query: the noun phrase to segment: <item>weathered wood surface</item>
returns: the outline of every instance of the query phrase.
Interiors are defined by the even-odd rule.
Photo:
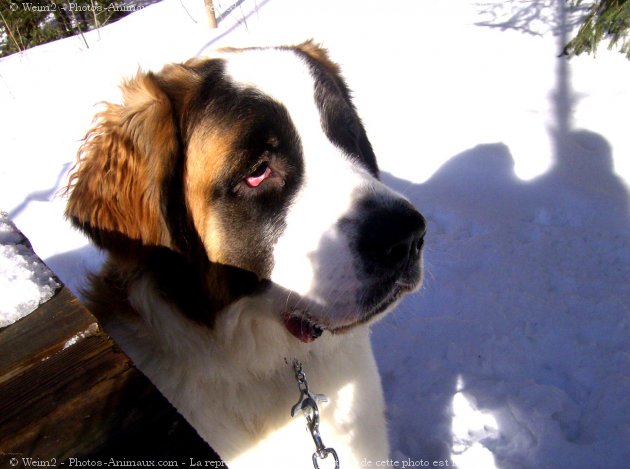
[[[104,461],[111,456],[186,461],[192,457],[210,461],[218,460],[214,453],[146,378],[133,365],[130,360],[102,330],[94,318],[64,286],[54,297],[28,316],[10,326],[0,330],[0,467],[10,467],[7,462],[23,467],[22,458],[38,458],[60,462],[75,458],[99,458]]]

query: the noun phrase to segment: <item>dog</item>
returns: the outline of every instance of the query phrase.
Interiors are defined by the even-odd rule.
[[[211,57],[196,57],[184,63],[167,65],[160,72],[141,72],[122,84],[123,104],[105,104],[86,137],[68,184],[67,218],[108,255],[102,270],[92,278],[86,297],[91,310],[128,355],[231,468],[310,468],[315,447],[302,417],[291,418],[291,410],[300,396],[291,363],[301,361],[311,392],[327,394],[329,404],[320,403],[319,433],[324,444],[337,452],[341,467],[353,468],[390,457],[383,393],[369,338],[369,324],[386,314],[405,293],[416,290],[422,282],[422,255],[426,222],[409,201],[380,182],[376,158],[339,67],[322,47],[309,40],[297,46],[221,50]]]

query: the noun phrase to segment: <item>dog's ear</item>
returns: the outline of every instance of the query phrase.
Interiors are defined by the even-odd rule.
[[[65,214],[74,224],[85,232],[101,247],[111,249],[123,239],[144,245],[171,246],[171,239],[167,225],[162,213],[161,182],[172,166],[180,149],[172,102],[159,84],[163,78],[151,73],[141,73],[122,85],[123,105],[109,104],[95,117],[95,122],[79,152],[79,159],[71,175],[68,190],[70,194]]]

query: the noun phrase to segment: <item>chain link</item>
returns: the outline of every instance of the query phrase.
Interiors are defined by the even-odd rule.
[[[329,448],[324,445],[319,430],[319,415],[318,402],[327,402],[326,396],[322,394],[312,394],[309,390],[308,384],[301,361],[294,360],[293,365],[294,371],[300,394],[297,404],[292,407],[291,416],[295,417],[299,411],[304,415],[307,421],[307,427],[316,446],[316,451],[313,453],[312,458],[314,469],[320,469],[318,459],[325,459],[331,454],[335,463],[335,469],[340,469],[339,460],[336,452],[333,448]]]

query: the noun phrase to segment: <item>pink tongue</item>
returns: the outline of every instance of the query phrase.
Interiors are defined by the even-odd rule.
[[[284,319],[284,324],[288,331],[301,341],[305,343],[309,343],[313,341],[318,337],[313,337],[310,325],[305,321],[298,317],[294,316],[289,316]]]

